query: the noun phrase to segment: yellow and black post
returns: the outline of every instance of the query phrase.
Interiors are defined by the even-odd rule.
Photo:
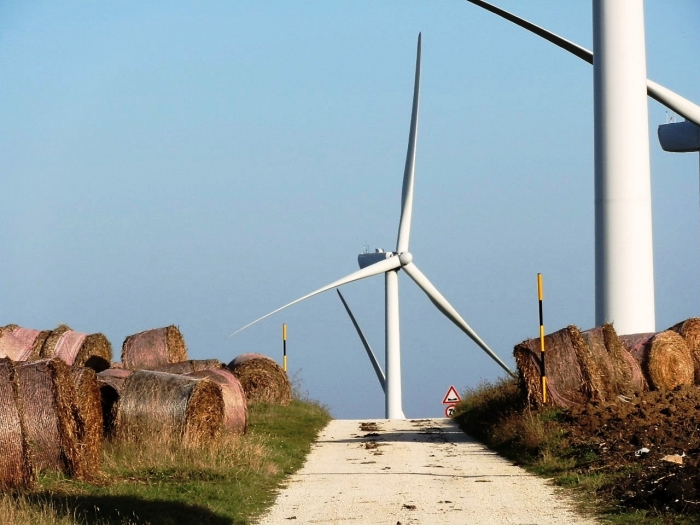
[[[543,297],[542,274],[538,272],[538,288],[539,310],[539,330],[540,338],[541,360],[541,379],[543,403],[546,403],[547,399],[546,369],[545,366],[545,349],[544,334],[543,311]]]
[[[283,368],[284,372],[287,372],[287,351],[286,347],[287,337],[287,327],[286,323],[282,325],[283,347]]]

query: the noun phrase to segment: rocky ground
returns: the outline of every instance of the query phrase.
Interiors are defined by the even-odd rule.
[[[673,391],[657,391],[644,393],[627,400],[605,406],[594,404],[572,409],[564,416],[570,442],[576,448],[578,457],[590,447],[591,461],[579,467],[582,474],[599,471],[618,474],[613,482],[608,483],[599,490],[605,495],[612,496],[624,507],[694,513],[700,513],[700,387],[680,387]]]

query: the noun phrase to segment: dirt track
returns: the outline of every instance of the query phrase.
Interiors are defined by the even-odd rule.
[[[571,502],[544,481],[531,475],[490,451],[458,429],[452,421],[445,418],[407,421],[391,420],[360,421],[350,420],[333,420],[321,433],[304,467],[293,476],[271,510],[259,523],[263,525],[290,523],[405,525],[430,524],[593,524],[594,520],[580,517],[573,511]]]

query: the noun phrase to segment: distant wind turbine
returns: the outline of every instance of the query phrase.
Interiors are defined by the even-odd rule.
[[[386,303],[385,316],[385,365],[386,369],[385,390],[385,414],[387,419],[403,419],[401,375],[398,279],[398,271],[403,270],[423,291],[440,311],[502,367],[509,375],[514,376],[513,372],[482,340],[413,262],[413,255],[408,251],[412,214],[420,84],[421,50],[421,34],[418,38],[412,112],[402,191],[401,209],[396,252],[386,252],[379,250],[371,254],[361,254],[358,258],[360,270],[327,285],[281,307],[263,316],[234,332],[231,336],[272,315],[286,308],[318,294],[358,280],[377,275],[385,274],[385,299]]]

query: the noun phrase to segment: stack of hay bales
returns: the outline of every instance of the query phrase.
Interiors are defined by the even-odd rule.
[[[639,365],[651,389],[670,389],[680,386],[694,385],[694,366],[691,352],[685,339],[675,331],[667,330],[658,333],[638,334],[621,336],[620,340]]]
[[[151,370],[171,364],[188,360],[184,338],[176,326],[172,325],[167,327],[147,330],[127,337],[123,343],[121,361],[124,368],[135,370]]]
[[[276,362],[267,356],[255,353],[245,353],[232,360],[227,366],[240,381],[249,403],[260,402],[286,405],[292,400],[291,385],[286,374]]]
[[[695,384],[700,384],[700,318],[690,318],[669,328],[669,330],[677,333],[684,338],[688,346],[691,358],[693,362],[694,374],[694,380]]]
[[[222,428],[224,413],[224,404],[221,388],[210,380],[157,371],[139,370],[129,375],[122,387],[118,405],[116,420],[116,434],[119,439],[138,442],[143,439],[164,438],[189,445],[196,445],[210,440],[216,436]]]

